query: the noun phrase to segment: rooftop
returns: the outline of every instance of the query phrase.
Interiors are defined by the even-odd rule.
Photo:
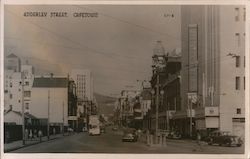
[[[33,87],[51,87],[64,88],[68,87],[68,78],[64,77],[38,77],[40,78],[36,77],[34,80],[33,85]]]

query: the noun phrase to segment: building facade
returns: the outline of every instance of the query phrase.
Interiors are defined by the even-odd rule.
[[[62,126],[68,126],[68,102],[69,104],[68,95],[68,78],[66,77],[58,77],[48,76],[46,77],[35,77],[32,89],[32,93],[30,107],[30,113],[37,117],[37,118],[42,119],[48,120],[50,126],[54,126],[61,127],[61,131],[62,130]]]
[[[30,65],[27,63],[23,65],[21,65],[21,60],[16,55],[12,54],[11,54],[6,57],[5,71],[4,74],[4,108],[6,111],[10,109],[16,111],[21,112],[22,110],[22,105],[24,105],[24,110],[25,112],[29,112],[30,99],[31,95],[31,90],[33,82],[34,76],[34,66]]]
[[[181,11],[181,28],[182,50],[181,95],[181,110],[176,113],[175,118],[181,120],[185,121],[180,127],[181,131],[184,135],[193,136],[198,129],[205,135],[214,130],[228,131],[235,135],[244,136],[244,123],[245,119],[244,98],[244,71],[244,52],[245,54],[244,45],[245,41],[244,37],[245,25],[245,10],[243,6],[182,6]]]
[[[92,73],[90,70],[86,69],[73,69],[71,72],[70,77],[72,78],[76,85],[77,104],[77,114],[79,126],[82,128],[87,127],[88,120],[88,116],[92,110],[93,102],[94,98],[93,87],[93,78]]]

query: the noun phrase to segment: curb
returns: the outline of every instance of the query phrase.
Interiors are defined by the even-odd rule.
[[[46,142],[54,140],[61,138],[62,137],[57,137],[52,139],[39,142],[37,142],[29,144],[16,147],[5,150],[4,149],[4,153],[5,153],[17,150],[23,148],[28,147],[34,145],[35,145]]]

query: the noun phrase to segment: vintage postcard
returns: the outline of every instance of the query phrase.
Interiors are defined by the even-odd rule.
[[[247,158],[248,150],[248,104],[248,75],[247,71],[249,62],[248,47],[248,3],[243,1],[228,3],[172,3],[153,3],[140,1],[136,3],[119,1],[115,2],[91,2],[61,1],[54,3],[44,2],[26,3],[4,1],[2,5],[2,53],[1,74],[2,142],[1,146],[3,158],[87,158],[99,157],[104,158],[130,157],[135,158],[219,158]]]

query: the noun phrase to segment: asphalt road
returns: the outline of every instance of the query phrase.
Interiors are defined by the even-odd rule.
[[[117,131],[113,131],[108,128],[106,133],[99,136],[89,136],[87,132],[64,137],[59,139],[53,140],[39,144],[22,148],[11,152],[18,153],[37,153],[35,152],[44,153],[60,153],[67,152],[74,153],[78,152],[85,153],[184,153],[193,154],[191,153],[200,154],[237,154],[244,153],[244,147],[233,147],[211,146],[204,144],[200,147],[193,141],[187,140],[167,140],[167,146],[163,147],[155,146],[147,146],[146,143],[141,141],[137,142],[122,142],[122,135]]]

